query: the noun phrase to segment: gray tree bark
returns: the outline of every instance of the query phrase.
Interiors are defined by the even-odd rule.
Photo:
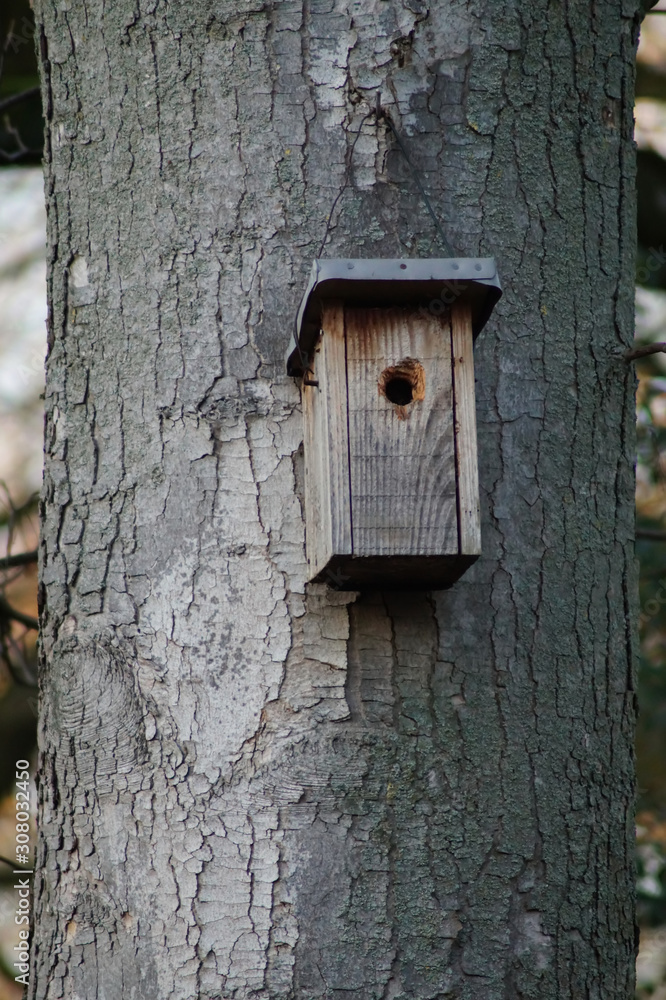
[[[630,1000],[633,974],[633,374],[620,355],[632,341],[634,228],[632,102],[639,0],[505,4],[467,0],[236,0],[37,1],[45,109],[50,306],[41,582],[43,634],[39,847],[31,997],[165,1000],[270,998]],[[484,555],[450,592],[358,595],[305,584],[300,400],[281,363],[300,295],[336,197],[326,256],[443,256],[392,134],[366,116],[378,92],[407,141],[452,243],[465,255],[496,255],[506,294],[476,351]]]

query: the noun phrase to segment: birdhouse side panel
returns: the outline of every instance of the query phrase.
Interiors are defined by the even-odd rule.
[[[452,306],[451,325],[455,403],[455,426],[460,536],[460,553],[478,556],[481,552],[481,540],[477,441],[472,319],[470,303],[460,302]]]
[[[329,471],[325,460],[325,450],[318,444],[325,436],[325,409],[312,385],[302,384],[302,398],[304,425],[305,508],[306,532],[306,554],[309,577],[313,575],[325,565],[331,555],[331,531],[330,490],[328,484]]]
[[[352,541],[354,557],[413,555],[455,555],[459,551],[454,432],[450,319],[411,309],[368,309],[345,307],[345,327],[347,346],[347,386],[349,405],[349,446],[351,486]]]
[[[352,554],[348,445],[347,440],[347,398],[343,308],[334,303],[325,308],[322,319],[322,332],[313,354],[311,371],[307,372],[302,387],[304,434],[306,532],[306,552],[309,580],[323,572],[334,555]]]

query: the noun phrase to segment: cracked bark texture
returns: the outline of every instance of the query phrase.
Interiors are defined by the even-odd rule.
[[[629,1000],[632,994],[633,600],[633,375],[618,355],[633,340],[633,62],[638,1],[342,0],[114,0],[37,0],[44,91],[50,299],[41,588],[43,635],[39,846],[31,997],[160,1000],[275,998]],[[450,238],[462,254],[496,256],[506,294],[475,350],[484,555],[451,591],[432,594],[351,594],[305,585],[300,400],[281,363],[302,289],[339,190],[326,256],[442,256],[410,175],[385,126],[365,119],[377,91],[403,133]]]

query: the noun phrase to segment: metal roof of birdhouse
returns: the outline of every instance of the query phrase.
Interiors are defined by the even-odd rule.
[[[438,259],[318,259],[314,261],[309,282],[299,307],[296,320],[296,346],[287,350],[287,373],[294,376],[303,375],[306,362],[319,334],[323,301],[336,299],[352,305],[368,307],[423,306],[438,314],[455,301],[465,301],[471,304],[473,335],[477,337],[502,294],[494,258],[459,258]]]

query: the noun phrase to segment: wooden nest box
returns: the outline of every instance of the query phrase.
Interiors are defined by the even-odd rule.
[[[494,260],[461,258],[417,260],[316,260],[295,323],[297,346],[287,357],[288,374],[301,377],[304,421],[306,545],[310,581],[325,582],[339,589],[436,589],[450,587],[477,558],[481,551],[473,357],[473,339],[482,329],[501,293]]]

